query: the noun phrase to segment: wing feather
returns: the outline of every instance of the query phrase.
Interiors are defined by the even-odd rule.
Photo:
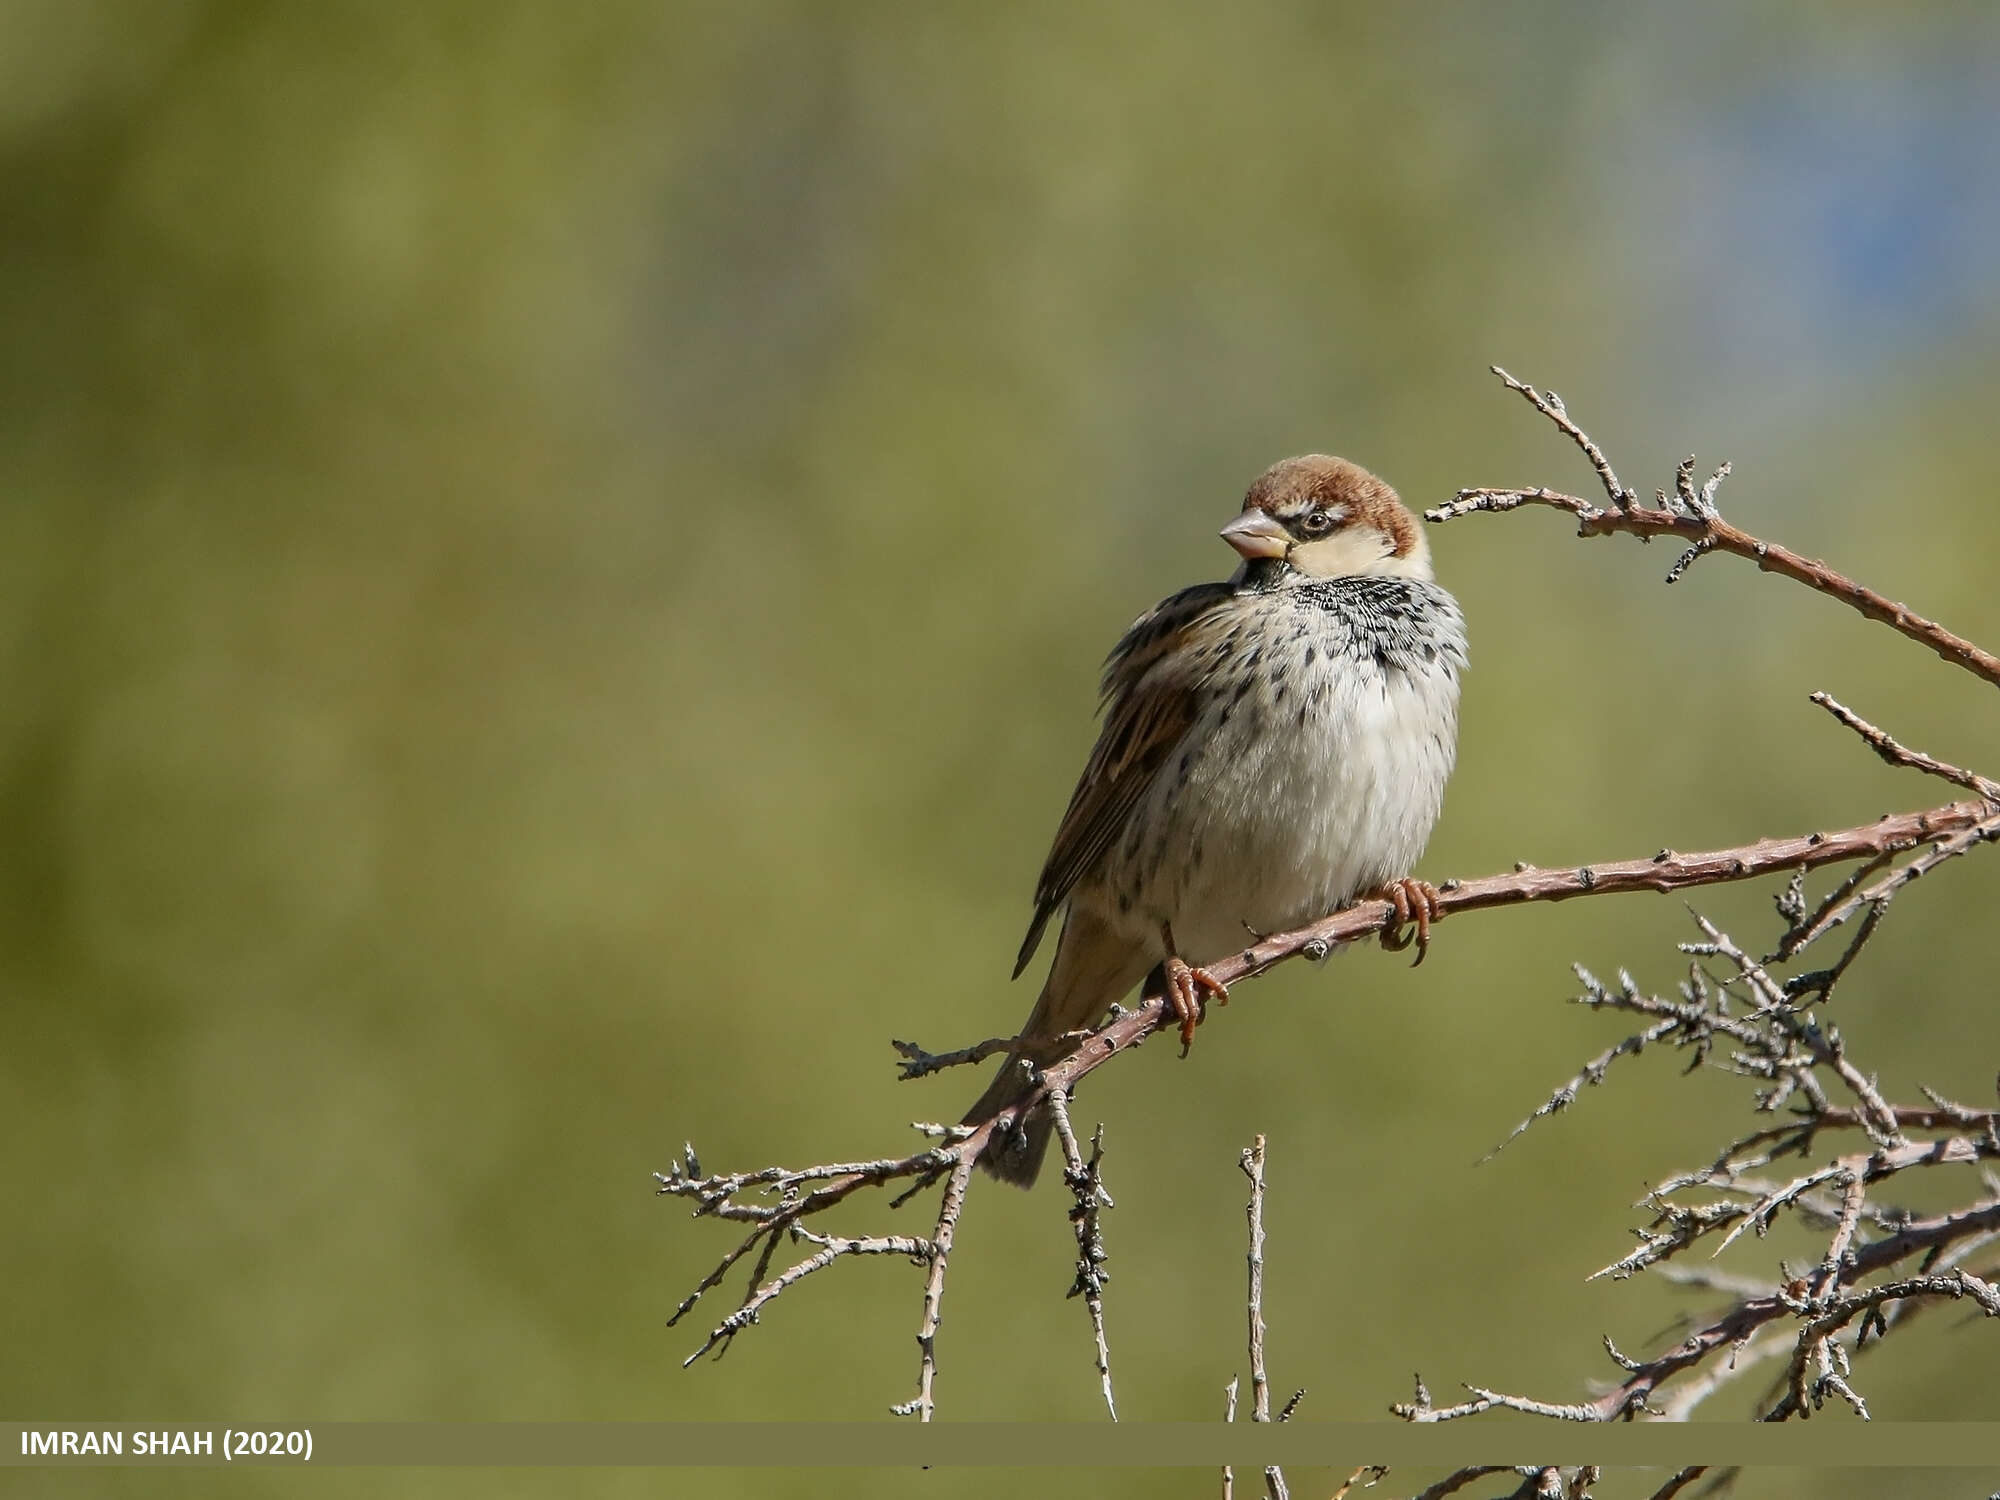
[[[1103,726],[1059,826],[1036,889],[1034,915],[1014,969],[1017,977],[1031,960],[1051,917],[1123,832],[1130,814],[1196,719],[1208,664],[1187,648],[1225,618],[1236,591],[1227,583],[1210,583],[1189,588],[1160,603],[1131,626],[1107,658],[1102,681]]]

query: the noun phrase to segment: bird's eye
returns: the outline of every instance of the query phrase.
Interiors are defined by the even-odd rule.
[[[1306,515],[1300,523],[1302,530],[1310,534],[1318,535],[1327,531],[1332,526],[1332,517],[1324,510],[1314,510]]]

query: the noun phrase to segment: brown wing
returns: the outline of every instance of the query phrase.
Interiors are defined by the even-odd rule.
[[[1194,721],[1205,668],[1185,646],[1214,624],[1236,594],[1230,584],[1214,583],[1192,587],[1168,598],[1134,623],[1107,658],[1102,680],[1104,724],[1058,829],[1035,892],[1035,911],[1013,973],[1017,978],[1031,960],[1050,918],[1124,829],[1126,819]]]

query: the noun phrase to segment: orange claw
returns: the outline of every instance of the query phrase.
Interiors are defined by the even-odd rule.
[[[1371,894],[1372,898],[1387,900],[1394,907],[1395,921],[1381,931],[1379,942],[1386,951],[1402,951],[1415,943],[1418,954],[1411,967],[1419,966],[1427,955],[1431,924],[1443,916],[1440,892],[1427,882],[1409,877],[1389,883]],[[1402,929],[1413,924],[1415,934],[1405,934]]]
[[[1169,954],[1161,967],[1166,975],[1166,1001],[1180,1024],[1180,1056],[1188,1056],[1188,1048],[1194,1045],[1194,1028],[1200,1025],[1210,996],[1225,1007],[1230,1001],[1230,988],[1205,968],[1193,968],[1183,959]]]
[[[1205,969],[1191,966],[1177,956],[1171,955],[1164,961],[1163,969],[1168,1003],[1179,1023],[1184,1058],[1190,1050],[1196,1027],[1203,1017],[1206,999],[1212,997],[1222,1004],[1227,1004],[1228,988]]]
[[[1203,1018],[1206,998],[1211,996],[1224,1005],[1228,999],[1227,987],[1205,969],[1190,966],[1180,957],[1170,924],[1162,922],[1161,933],[1167,955],[1161,966],[1166,1000],[1179,1024],[1183,1058],[1189,1054],[1196,1027]]]

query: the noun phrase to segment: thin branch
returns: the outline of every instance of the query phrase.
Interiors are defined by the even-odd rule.
[[[936,1334],[941,1322],[941,1309],[948,1259],[975,1160],[968,1156],[961,1160],[952,1171],[943,1196],[929,1260],[918,1339],[920,1350],[919,1386],[916,1397],[891,1409],[896,1415],[917,1415],[920,1422],[929,1423],[935,1415]]]
[[[1749,1206],[1716,1205],[1710,1218],[1663,1250],[1638,1252],[1618,1264],[1627,1274],[1684,1249],[1697,1238],[1727,1223],[1731,1226],[1715,1254],[1721,1254],[1748,1229],[1764,1235],[1782,1210],[1807,1200],[1816,1191],[1837,1185],[1844,1196],[1852,1179],[1866,1185],[1915,1168],[2000,1158],[2000,1146],[1983,1137],[1953,1136],[1941,1140],[1905,1142],[1899,1146],[1843,1156],[1814,1171],[1760,1193]],[[1727,1166],[1677,1178],[1655,1190],[1651,1200],[1666,1209],[1663,1195],[1679,1188],[1726,1179],[1732,1169]],[[1612,1273],[1615,1279],[1624,1279],[1610,1268],[1595,1275]],[[1836,1219],[1836,1224],[1847,1216],[1844,1205]]]
[[[1868,859],[1843,878],[1810,915],[1805,914],[1802,897],[1804,869],[1795,873],[1793,886],[1786,894],[1788,898],[1795,890],[1800,898],[1795,908],[1783,908],[1790,924],[1777,949],[1765,959],[1765,963],[1788,961],[1833,926],[1832,913],[1841,908],[1851,895],[1876,874],[1893,862],[1895,851],[1885,851]]]
[[[1865,1117],[1860,1109],[1831,1105],[1823,1110],[1797,1114],[1787,1124],[1769,1127],[1739,1138],[1724,1155],[1731,1157],[1768,1142],[1783,1142],[1783,1151],[1804,1153],[1820,1130],[1865,1128]],[[2000,1112],[1977,1110],[1943,1101],[1932,1107],[1888,1106],[1890,1114],[1899,1129],[1954,1129],[1991,1130],[2000,1120]]]
[[[1265,1165],[1266,1137],[1260,1133],[1254,1137],[1253,1145],[1241,1153],[1239,1166],[1251,1183],[1251,1194],[1246,1210],[1248,1229],[1247,1271],[1248,1275],[1247,1309],[1248,1347],[1252,1387],[1252,1422],[1272,1422],[1264,1343],[1266,1328],[1263,1311]],[[1283,1470],[1274,1465],[1264,1469],[1267,1500],[1290,1500]],[[1301,1389],[1287,1404],[1278,1421],[1288,1420],[1304,1393]],[[1231,1396],[1233,1406],[1235,1385],[1232,1381]]]
[[[1656,1214],[1636,1250],[1597,1275],[1626,1276],[1661,1263],[1718,1230],[1725,1250],[1748,1229],[1762,1235],[1788,1209],[1831,1230],[1825,1253],[1807,1277],[1784,1270],[1777,1285],[1724,1284],[1718,1271],[1685,1278],[1729,1292],[1735,1301],[1721,1316],[1652,1361],[1628,1358],[1606,1338],[1606,1350],[1626,1378],[1594,1400],[1560,1404],[1469,1385],[1472,1400],[1439,1408],[1419,1381],[1416,1401],[1391,1408],[1413,1423],[1457,1420],[1501,1407],[1555,1420],[1602,1422],[1648,1413],[1683,1420],[1708,1395],[1752,1364],[1790,1349],[1781,1394],[1764,1419],[1808,1415],[1832,1397],[1866,1419],[1869,1406],[1849,1380],[1849,1348],[1838,1335],[1858,1320],[1853,1346],[1924,1300],[1970,1298],[1987,1314],[2000,1317],[2000,1290],[1961,1265],[1988,1236],[2000,1235],[2000,1182],[1990,1178],[1994,1201],[1922,1222],[1869,1201],[1870,1185],[1916,1168],[2000,1158],[1996,1112],[1969,1109],[1926,1089],[1929,1107],[1894,1106],[1848,1057],[1841,1037],[1791,1000],[1795,980],[1782,983],[1729,936],[1696,913],[1706,941],[1680,945],[1698,957],[1727,959],[1734,971],[1716,981],[1697,965],[1677,1001],[1646,994],[1622,971],[1616,989],[1577,969],[1586,986],[1585,1003],[1663,1019],[1595,1060],[1532,1119],[1559,1105],[1622,1050],[1636,1050],[1640,1038],[1705,1049],[1712,1034],[1726,1036],[1739,1047],[1732,1059],[1738,1071],[1772,1081],[1763,1108],[1790,1094],[1805,1102],[1793,1121],[1740,1138],[1708,1168],[1671,1177],[1644,1199]],[[1870,1144],[1784,1182],[1751,1179],[1743,1174],[1786,1153],[1804,1153],[1820,1130],[1859,1128]],[[1915,1276],[1871,1288],[1863,1282],[1918,1255],[1923,1260]],[[1795,880],[1780,903],[1780,912],[1796,925],[1805,910],[1803,884]],[[1814,1070],[1826,1070],[1854,1099],[1852,1106],[1830,1104]],[[1672,1194],[1704,1186],[1723,1196],[1706,1203],[1681,1203]],[[1650,1399],[1665,1385],[1683,1376],[1664,1409]],[[1747,991],[1748,1013],[1732,1013],[1729,1001],[1737,988]],[[1873,1242],[1859,1243],[1864,1225],[1884,1232]],[[1917,1129],[1941,1132],[1935,1139],[1911,1139]]]
[[[1461,489],[1451,502],[1426,512],[1427,521],[1442,522],[1478,511],[1505,512],[1526,505],[1542,505],[1567,511],[1577,517],[1579,537],[1629,534],[1637,537],[1672,536],[1687,542],[1689,547],[1668,578],[1672,582],[1694,561],[1712,551],[1732,553],[1844,603],[1866,617],[1886,625],[1991,684],[2000,687],[2000,658],[1822,563],[1755,537],[1724,520],[1714,510],[1714,492],[1728,469],[1723,465],[1691,504],[1685,477],[1677,479],[1678,501],[1670,501],[1662,494],[1656,506],[1641,505],[1621,486],[1600,453],[1560,406],[1536,395],[1531,388],[1495,367],[1495,372],[1512,389],[1522,392],[1589,456],[1612,503],[1601,507],[1577,496],[1540,487]]]
[[[950,1179],[926,1289],[925,1341],[934,1336],[933,1305],[941,1293],[942,1265],[964,1196],[968,1171],[992,1137],[1113,1058],[1130,1051],[1170,1020],[1164,997],[1154,991],[1083,1038],[1071,1054],[1040,1070],[1041,1084],[1020,1104],[972,1127],[922,1127],[940,1141],[906,1157],[703,1176],[693,1156],[656,1176],[659,1193],[694,1200],[694,1214],[746,1222],[755,1227],[691,1292],[668,1321],[674,1324],[748,1256],[756,1261],[746,1304],[766,1286],[765,1273],[779,1236],[864,1189],[900,1181],[913,1184],[898,1202],[942,1179]],[[1883,818],[1870,824],[1692,854],[1663,850],[1649,858],[1554,869],[1522,865],[1512,872],[1439,886],[1440,914],[1624,892],[1679,890],[1860,859],[1872,861],[1928,846],[1926,857],[2000,832],[1989,804],[1964,801]],[[1362,901],[1299,930],[1267,937],[1206,967],[1226,985],[1258,975],[1297,957],[1319,957],[1334,946],[1386,930],[1397,920],[1391,902]],[[928,1343],[919,1397],[897,1409],[926,1413],[933,1352]],[[717,1327],[725,1337],[744,1323]]]
[[[1934,842],[1917,858],[1905,862],[1863,889],[1848,894],[1836,902],[1829,898],[1807,926],[1788,934],[1780,952],[1795,953],[1866,907],[1877,914],[1906,887],[1944,863],[1966,853],[1984,843],[2000,840],[2000,812],[1990,804],[1975,804],[1987,807],[1987,814],[1945,839]]]
[[[1391,1412],[1407,1421],[1420,1424],[1439,1423],[1482,1413],[1496,1408],[1513,1410],[1550,1419],[1577,1422],[1598,1422],[1608,1420],[1593,1403],[1557,1404],[1514,1395],[1467,1384],[1466,1389],[1472,1392],[1474,1399],[1451,1407],[1439,1408],[1406,1403],[1392,1405]]]
[[[1756,1368],[1765,1361],[1785,1351],[1787,1344],[1781,1329],[1774,1325],[1758,1333],[1744,1343],[1731,1348],[1726,1360],[1713,1365],[1699,1377],[1682,1382],[1660,1409],[1663,1421],[1688,1422],[1697,1407],[1723,1386]]]
[[[1065,1160],[1064,1178],[1075,1199],[1070,1215],[1078,1251],[1076,1279],[1068,1296],[1083,1296],[1092,1323],[1097,1370],[1102,1393],[1111,1421],[1118,1420],[1110,1366],[1102,1296],[1108,1276],[1100,1215],[1103,1208],[1116,1206],[1101,1182],[1103,1125],[1097,1125],[1088,1162],[1083,1157],[1070,1119],[1065,1095],[1054,1095],[1050,1101],[1056,1134]]]
[[[1787,991],[1735,943],[1698,913],[1693,914],[1709,941],[1681,945],[1685,952],[1728,958],[1738,970],[1724,985],[1747,980],[1756,992],[1757,1009],[1747,1016],[1730,1015],[1717,994],[1712,1005],[1699,969],[1678,1000],[1645,993],[1622,969],[1615,988],[1579,965],[1573,966],[1586,991],[1577,1000],[1588,1007],[1621,1010],[1656,1020],[1595,1057],[1512,1131],[1488,1159],[1541,1119],[1571,1106],[1584,1086],[1600,1082],[1611,1061],[1661,1042],[1695,1051],[1690,1070],[1704,1063],[1716,1038],[1725,1037],[1743,1048],[1732,1058],[1739,1070],[1779,1079],[1779,1086],[1801,1089],[1813,1099],[1813,1110],[1790,1124],[1744,1137],[1722,1155],[1725,1161],[1750,1146],[1775,1137],[1793,1150],[1810,1122],[1824,1117],[1827,1108],[1804,1066],[1817,1063],[1833,1067],[1862,1102],[1863,1114],[1834,1116],[1841,1124],[1863,1123],[1882,1145],[1899,1145],[1901,1114],[1884,1103],[1871,1084],[1846,1062],[1839,1037],[1797,1017]],[[1712,1180],[1715,1168],[1685,1179],[1680,1185]],[[1598,1274],[1626,1274],[1634,1268],[1628,1260]],[[1775,1093],[1761,1107],[1776,1107]],[[1967,1120],[1983,1119],[1976,1112],[1966,1111]]]
[[[1611,503],[1621,511],[1630,509],[1636,501],[1635,493],[1621,484],[1604,454],[1594,441],[1569,418],[1565,405],[1555,392],[1539,392],[1531,385],[1516,379],[1499,366],[1491,366],[1491,371],[1509,388],[1520,394],[1573,441],[1592,465]],[[1684,466],[1679,482],[1684,492],[1692,464],[1692,458]]]
[[[1251,1194],[1246,1210],[1248,1225],[1248,1293],[1247,1304],[1248,1346],[1252,1387],[1252,1422],[1271,1421],[1264,1343],[1266,1327],[1262,1313],[1264,1229],[1263,1225],[1265,1137],[1258,1133],[1250,1147],[1241,1154],[1240,1167],[1251,1183]]]
[[[1829,1394],[1841,1396],[1865,1420],[1869,1414],[1866,1406],[1848,1384],[1834,1357],[1839,1349],[1831,1337],[1857,1317],[1890,1303],[1922,1298],[1971,1299],[1987,1316],[2000,1318],[2000,1289],[1960,1268],[1945,1276],[1922,1275],[1861,1290],[1814,1304],[1825,1308],[1802,1329],[1788,1374],[1786,1394],[1762,1420],[1773,1421],[1818,1408]],[[1807,1369],[1815,1360],[1819,1366],[1816,1375]]]
[[[1871,1082],[1847,1061],[1837,1031],[1824,1031],[1808,1021],[1794,1026],[1781,1024],[1779,1031],[1787,1044],[1796,1042],[1812,1053],[1816,1061],[1833,1069],[1859,1100],[1863,1110],[1861,1122],[1878,1144],[1889,1148],[1904,1144],[1895,1115]],[[1764,1006],[1781,1010],[1790,1006],[1794,992],[1772,979],[1764,965],[1750,958],[1735,942],[1698,913],[1694,917],[1710,941],[1701,945],[1683,944],[1684,951],[1724,956],[1737,965],[1739,976],[1753,984]],[[1855,946],[1818,987],[1822,997],[1859,948]],[[1886,904],[1886,898],[1873,909],[1878,914]]]
[[[1668,1016],[1640,1032],[1623,1039],[1588,1062],[1566,1083],[1558,1087],[1544,1103],[1514,1127],[1507,1137],[1480,1159],[1481,1164],[1491,1160],[1529,1129],[1537,1121],[1564,1110],[1574,1103],[1583,1087],[1601,1085],[1611,1063],[1620,1056],[1635,1055],[1651,1044],[1681,1029],[1684,1023],[1679,1016]]]
[[[1829,919],[1829,925],[1836,925],[1861,906],[1883,906],[1903,889],[1941,865],[1970,851],[1981,844],[2000,840],[2000,810],[1993,810],[1989,815],[1950,837],[1934,843],[1919,856],[1904,863],[1852,898],[1846,908],[1837,910]]]
[[[1849,1172],[1845,1178],[1840,1215],[1828,1248],[1813,1283],[1813,1294],[1823,1297],[1833,1295],[1840,1283],[1841,1275],[1867,1204],[1867,1179],[1860,1172]]]
[[[931,1259],[931,1242],[908,1236],[885,1236],[861,1238],[836,1238],[821,1236],[795,1225],[793,1235],[821,1247],[816,1253],[794,1265],[780,1275],[756,1287],[746,1302],[714,1329],[700,1347],[682,1362],[685,1369],[713,1350],[722,1353],[740,1330],[757,1321],[763,1306],[804,1277],[825,1268],[844,1256],[899,1255],[921,1264]]]
[[[898,1065],[900,1079],[908,1081],[951,1067],[976,1063],[1014,1047],[1019,1039],[1011,1038],[990,1038],[970,1046],[938,1054],[929,1053],[915,1043],[892,1039],[891,1046],[905,1060]]]
[[[1904,746],[1882,729],[1857,715],[1822,690],[1810,694],[1810,700],[1857,734],[1887,763],[1893,766],[1912,768],[1956,784],[2000,806],[2000,782]]]
[[[1548,1403],[1469,1386],[1476,1399],[1453,1407],[1435,1408],[1420,1384],[1418,1401],[1391,1406],[1395,1414],[1411,1422],[1436,1422],[1456,1419],[1501,1407],[1572,1421],[1606,1422],[1653,1410],[1647,1400],[1663,1383],[1701,1364],[1721,1350],[1741,1345],[1764,1326],[1797,1314],[1805,1305],[1782,1290],[1768,1297],[1747,1298],[1655,1359],[1643,1362],[1622,1381],[1590,1402],[1569,1404]],[[1911,1224],[1901,1232],[1865,1246],[1853,1255],[1845,1278],[1849,1285],[1936,1245],[2000,1229],[2000,1201]],[[1907,1283],[1909,1295],[1971,1296],[1984,1309],[1987,1305],[1980,1289],[1993,1290],[1977,1278],[1961,1281],[1955,1275],[1950,1286]],[[1857,1295],[1854,1307],[1839,1303],[1847,1321],[1881,1299],[1870,1296],[1879,1287]]]
[[[1981,802],[1960,802],[1906,814],[1886,815],[1874,823],[1698,853],[1664,850],[1648,858],[1553,869],[1524,864],[1509,873],[1439,885],[1439,914],[1636,891],[1674,891],[1940,845],[1980,826],[1991,810]],[[1385,899],[1358,902],[1306,927],[1267,937],[1204,967],[1228,986],[1298,957],[1318,957],[1335,946],[1387,930],[1396,923],[1395,907]],[[1162,995],[1150,992],[1137,1007],[1122,1012],[1089,1036],[1075,1052],[1042,1070],[1042,1086],[1017,1106],[974,1128],[958,1150],[977,1152],[998,1128],[1011,1128],[1013,1119],[1037,1107],[1053,1091],[1066,1088],[1167,1024],[1168,1009]]]

